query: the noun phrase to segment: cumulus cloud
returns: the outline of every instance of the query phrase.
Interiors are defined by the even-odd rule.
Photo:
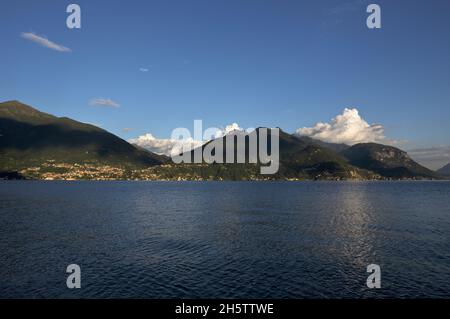
[[[40,45],[48,48],[54,50],[61,52],[70,52],[73,51],[69,48],[59,44],[55,43],[44,37],[31,32],[21,32],[21,37],[39,44]]]
[[[345,108],[342,114],[339,115],[332,119],[330,123],[319,122],[315,126],[299,128],[295,133],[301,136],[306,136],[326,142],[335,143],[342,143],[352,145],[359,143],[363,143],[372,142],[388,144],[395,144],[395,141],[389,140],[384,136],[384,127],[379,124],[368,124],[359,114],[358,110],[355,108],[351,109]]]
[[[178,139],[160,139],[155,137],[149,133],[145,134],[133,139],[128,140],[129,143],[135,144],[148,150],[161,155],[165,155],[169,156],[178,155],[185,151],[199,147],[211,139],[219,138],[233,133],[250,131],[252,129],[245,130],[236,123],[233,123],[222,128],[212,129],[212,134],[209,136],[203,136],[204,140],[195,140],[191,137],[182,140]]]
[[[424,148],[419,148],[408,150],[408,153],[411,158],[421,164],[431,169],[435,170],[440,168],[449,163],[450,163],[450,146],[443,145],[441,146],[435,146]]]
[[[110,99],[100,98],[94,98],[90,100],[89,104],[92,106],[100,106],[116,108],[120,107],[120,104]]]
[[[204,141],[197,141],[191,138],[183,139],[185,140],[171,139],[159,139],[155,137],[152,134],[148,133],[127,141],[131,143],[137,145],[157,154],[171,156],[180,154],[184,151],[191,150],[202,145],[203,145]]]
[[[244,129],[240,127],[237,123],[233,123],[231,124],[224,127],[225,128],[218,129],[214,135],[214,138],[217,138],[225,136],[231,133],[233,133],[237,131],[245,131]]]

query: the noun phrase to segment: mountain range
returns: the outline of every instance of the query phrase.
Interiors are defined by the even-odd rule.
[[[96,126],[79,122],[65,117],[57,117],[43,112],[17,101],[0,102],[0,178],[75,179],[143,179],[186,180],[231,180],[288,179],[300,180],[323,179],[437,179],[441,176],[415,162],[403,151],[395,147],[372,143],[364,143],[353,145],[327,143],[306,137],[280,131],[280,168],[277,174],[263,176],[258,173],[261,163],[247,164],[174,164],[169,157],[158,155],[128,142]],[[206,147],[212,140],[201,147]],[[443,176],[445,171],[439,171]]]
[[[18,101],[0,102],[0,171],[18,172],[31,167],[41,167],[46,163],[63,163],[67,164],[84,163],[95,165],[104,165],[119,166],[127,168],[144,168],[149,166],[162,164],[167,158],[138,148],[102,129],[92,125],[83,123],[64,117],[57,117],[37,110]]]

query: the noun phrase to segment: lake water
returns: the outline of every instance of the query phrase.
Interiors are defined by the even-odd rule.
[[[450,297],[450,182],[89,182],[0,181],[0,298],[258,298],[387,298]],[[73,263],[81,267],[81,289],[66,288],[66,266]],[[366,266],[373,263],[381,266],[381,289],[368,289]]]

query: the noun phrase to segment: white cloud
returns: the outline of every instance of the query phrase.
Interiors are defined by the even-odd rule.
[[[137,138],[128,140],[129,143],[135,144],[157,154],[161,154],[169,156],[174,155],[179,155],[184,151],[193,149],[202,145],[204,141],[197,141],[191,138],[186,139],[182,140],[172,139],[161,139],[155,138],[152,134],[148,133]]]
[[[168,156],[181,154],[184,151],[191,150],[198,147],[202,145],[210,139],[206,137],[203,141],[195,140],[192,138],[188,138],[183,140],[173,139],[159,139],[155,137],[152,134],[148,133],[127,141],[131,143],[135,144],[148,150],[158,154],[163,154]],[[222,137],[228,134],[238,132],[243,132],[247,131],[242,128],[236,123],[231,123],[233,124],[228,125],[221,129],[217,129],[216,132],[211,135],[212,139]],[[247,132],[252,130],[251,128]]]
[[[21,37],[29,40],[39,44],[50,49],[55,50],[61,52],[69,52],[73,51],[71,49],[59,44],[53,42],[46,38],[30,32],[21,32]]]
[[[147,72],[150,70],[147,68],[142,68],[142,67],[138,70],[141,72]]]
[[[98,98],[94,98],[90,100],[89,104],[92,106],[101,106],[117,108],[120,107],[120,104],[110,99]]]
[[[387,139],[384,135],[384,127],[379,124],[368,124],[359,114],[358,110],[355,108],[351,109],[345,108],[342,114],[339,115],[332,119],[330,123],[319,122],[314,127],[304,127],[297,130],[296,133],[301,136],[306,136],[326,142],[335,143],[342,143],[352,145],[359,143],[363,143],[372,142],[388,144],[394,144],[397,142]]]
[[[450,146],[443,145],[441,146],[435,146],[424,148],[419,148],[408,150],[408,153],[411,158],[421,164],[427,167],[435,170],[440,168],[449,163],[450,163]]]
[[[214,136],[216,138],[222,137],[230,133],[238,131],[244,131],[244,129],[240,127],[237,123],[233,123],[231,124],[224,127],[226,128],[218,129]]]

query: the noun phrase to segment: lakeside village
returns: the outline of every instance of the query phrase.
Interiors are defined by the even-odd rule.
[[[302,177],[285,178],[274,175],[260,175],[257,165],[249,165],[245,167],[244,174],[238,178],[233,178],[233,171],[230,166],[206,164],[180,164],[170,163],[139,169],[134,169],[126,167],[103,165],[96,163],[58,163],[53,160],[48,160],[39,166],[24,168],[18,172],[17,177],[6,178],[4,179],[11,179],[45,180],[50,181],[56,180],[73,181],[82,180],[105,181],[125,180],[130,181],[199,181],[214,180],[218,181],[223,180],[249,180],[253,181],[274,180],[299,181],[314,180],[391,180],[391,178],[387,178],[377,175],[370,178],[362,178],[357,173],[351,178],[341,178],[334,176],[318,176],[315,178]],[[401,179],[404,180],[416,180],[411,178]],[[231,174],[226,174],[228,170]]]
[[[154,166],[142,169],[133,169],[122,167],[106,165],[100,165],[97,163],[85,163],[81,164],[77,163],[57,163],[53,160],[48,160],[40,166],[26,168],[19,171],[20,175],[25,179],[48,180],[64,180],[68,181],[83,180],[111,181],[116,180],[127,180],[170,181],[193,181],[216,180],[225,180],[221,177],[217,177],[216,174],[207,174],[211,164],[189,164],[183,165],[171,163]],[[255,174],[248,176],[250,180],[269,180],[268,176],[264,176],[258,175],[255,169]]]

